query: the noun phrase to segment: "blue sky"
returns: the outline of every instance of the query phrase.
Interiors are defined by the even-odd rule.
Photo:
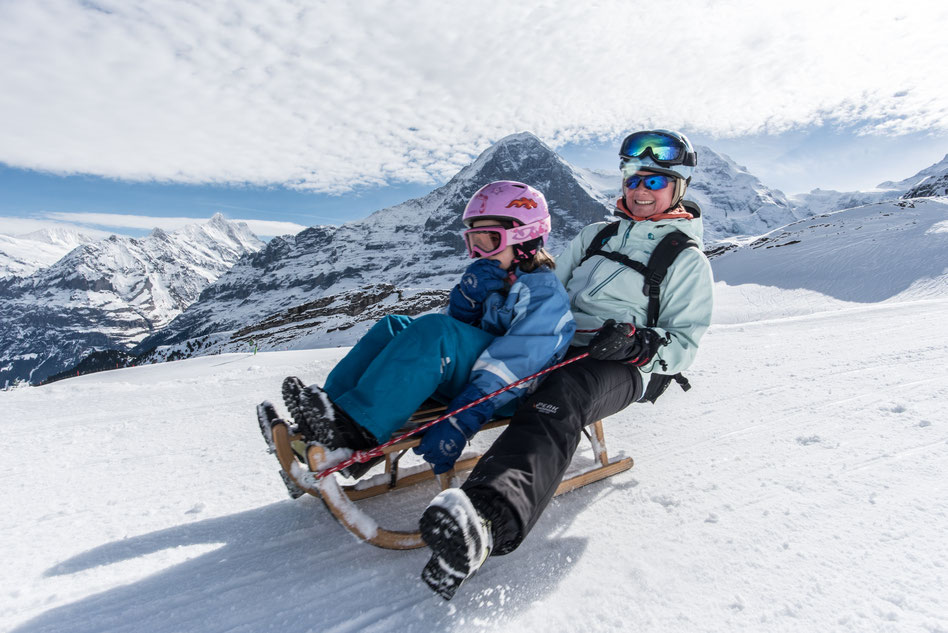
[[[428,193],[436,184],[404,183],[365,187],[341,194],[320,193],[281,186],[176,184],[119,180],[87,175],[60,175],[0,165],[0,233],[24,233],[53,222],[136,236],[144,235],[161,219],[172,219],[171,228],[221,212],[230,219],[247,221],[260,236],[295,232],[301,227],[322,224],[336,224],[364,217],[376,210]],[[903,180],[948,155],[948,136],[917,133],[899,136],[859,135],[849,130],[814,128],[779,135],[718,139],[693,134],[693,141],[727,154],[769,185],[790,194],[816,189],[867,190],[886,180]],[[558,149],[562,156],[577,166],[605,169],[614,168],[616,149],[611,143],[571,143]]]
[[[426,0],[361,3],[233,0],[224,5],[165,0],[37,0],[0,6],[0,233],[18,234],[54,221],[141,235],[153,224],[167,228],[220,211],[265,236],[315,224],[343,222],[427,192],[449,178],[487,146],[507,134],[530,130],[577,166],[613,168],[616,142],[627,130],[664,126],[687,131],[694,141],[729,155],[769,185],[790,194],[816,188],[850,190],[908,177],[948,154],[948,83],[939,80],[948,49],[942,30],[948,16],[943,1],[915,0],[877,7],[856,0],[755,3],[736,1],[669,0],[655,13],[635,1],[604,0],[589,6],[560,0],[511,4],[491,0],[461,4]],[[678,48],[643,44],[672,26]]]

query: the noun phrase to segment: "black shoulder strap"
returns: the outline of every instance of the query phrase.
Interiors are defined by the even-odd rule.
[[[698,244],[681,231],[674,231],[663,238],[652,253],[649,259],[645,275],[645,284],[642,291],[649,296],[647,327],[656,327],[660,309],[660,286],[666,275],[669,267],[683,250],[690,247],[698,248]]]
[[[639,262],[635,261],[620,253],[603,251],[602,247],[608,240],[617,235],[618,231],[619,222],[610,222],[597,233],[591,241],[579,263],[580,265],[595,254],[616,262],[631,268],[644,275],[648,272],[646,266]]]
[[[596,234],[587,247],[586,251],[579,263],[580,265],[599,251],[608,240],[617,235],[618,231],[619,221],[608,223]]]

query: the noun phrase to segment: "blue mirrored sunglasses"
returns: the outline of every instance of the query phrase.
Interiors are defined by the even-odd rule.
[[[633,190],[637,188],[640,183],[643,183],[646,189],[654,191],[663,189],[671,182],[672,178],[664,175],[634,175],[626,179],[625,184],[628,189]]]

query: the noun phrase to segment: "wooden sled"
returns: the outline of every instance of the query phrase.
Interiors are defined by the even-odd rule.
[[[403,454],[420,443],[420,437],[407,439],[385,448],[385,482],[366,486],[364,480],[354,484],[342,485],[334,474],[317,480],[313,474],[317,469],[313,465],[323,463],[323,448],[317,445],[307,445],[299,435],[292,435],[286,421],[277,418],[271,425],[272,446],[281,465],[283,477],[291,496],[297,497],[306,492],[321,499],[335,518],[355,536],[377,547],[398,550],[413,549],[425,546],[419,532],[390,530],[381,527],[356,506],[354,502],[412,486],[436,478],[432,470],[413,468],[411,473],[399,473],[398,462]],[[555,492],[556,496],[627,470],[633,466],[633,459],[629,457],[610,462],[606,450],[602,422],[598,421],[591,425],[593,434],[583,430],[592,445],[597,466],[563,480]],[[441,489],[449,488],[459,472],[472,469],[479,459],[479,455],[459,460],[452,471],[440,475]],[[410,428],[438,418],[445,410],[442,408],[419,410],[405,427]],[[505,426],[510,419],[497,419],[486,424],[482,430]],[[377,474],[370,482],[381,477]]]

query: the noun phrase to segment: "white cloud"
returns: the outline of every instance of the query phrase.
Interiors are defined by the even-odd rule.
[[[17,236],[45,228],[67,227],[91,236],[107,237],[110,233],[94,227],[108,227],[120,234],[130,229],[138,231],[159,228],[168,231],[173,231],[186,225],[207,222],[210,218],[145,216],[141,215],[81,212],[49,212],[33,218],[0,217],[0,234]],[[247,219],[231,219],[230,221],[246,223],[252,232],[261,238],[297,233],[308,227],[294,223],[279,221]]]
[[[0,234],[17,237],[48,228],[53,229],[60,228],[78,232],[92,237],[101,238],[107,237],[112,233],[66,222],[57,222],[43,219],[0,216]]]
[[[154,228],[160,228],[167,231],[171,231],[182,227],[186,225],[207,222],[209,218],[173,217],[145,216],[141,215],[83,212],[49,212],[42,215],[47,218],[54,221],[85,225],[103,226],[122,229],[150,230]]]
[[[948,84],[940,79],[948,48],[943,32],[948,10],[935,0],[876,5],[859,0],[774,3],[673,1],[658,4],[621,1],[536,3],[411,1],[306,3],[239,0],[221,3],[127,0],[76,3],[63,0],[0,3],[0,160],[13,166],[132,179],[214,183],[228,182],[275,183],[328,192],[397,181],[434,182],[447,178],[487,144],[509,133],[528,129],[555,146],[573,140],[614,138],[632,127],[662,125],[719,137],[778,132],[814,124],[856,125],[868,133],[899,134],[924,130],[948,132]]]
[[[308,227],[290,222],[246,219],[236,220],[236,221],[246,223],[252,232],[259,237],[264,238],[285,235],[294,235],[304,230]]]

